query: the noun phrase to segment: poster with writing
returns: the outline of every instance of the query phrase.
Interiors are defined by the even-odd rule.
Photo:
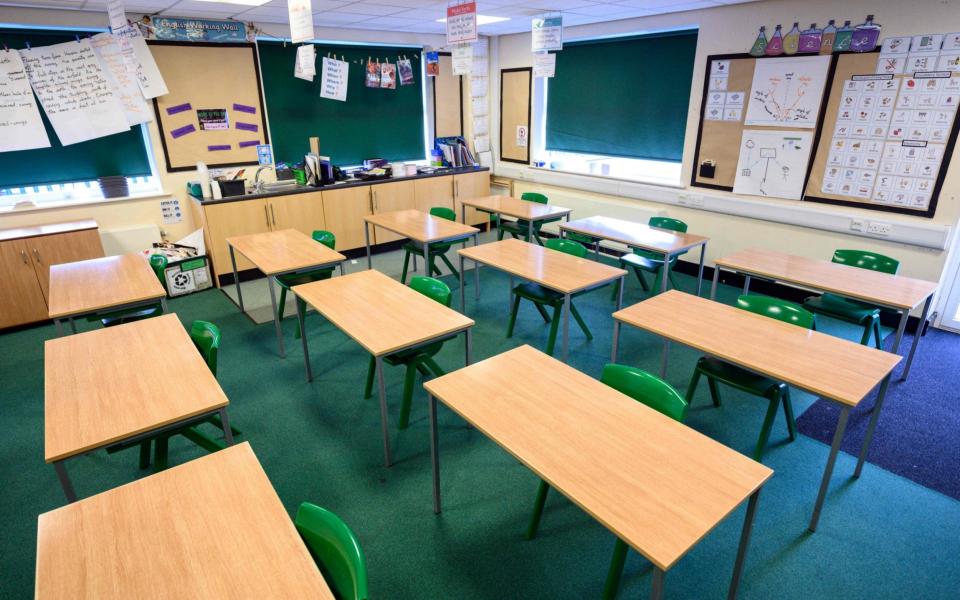
[[[292,43],[296,44],[314,39],[314,32],[311,0],[287,0],[288,13]]]
[[[347,86],[349,70],[349,63],[324,56],[321,77],[321,90],[320,97],[345,102],[347,97]]]
[[[777,126],[815,129],[831,59],[830,55],[802,57],[771,58],[756,61],[752,86],[746,113],[745,125]]]
[[[0,54],[0,152],[5,152],[49,147],[50,143],[46,132],[19,54],[12,50],[2,50]]]
[[[558,15],[542,18],[536,18],[532,19],[532,52],[540,52],[552,50],[562,50],[563,45],[562,38],[562,16]]]
[[[297,47],[297,52],[294,75],[295,77],[313,82],[316,72],[315,63],[316,56],[315,47],[313,44],[305,44]]]
[[[457,44],[477,41],[478,37],[477,30],[476,2],[462,2],[464,3],[451,4],[447,6],[446,29],[446,38],[448,44]]]
[[[463,45],[454,47],[452,53],[452,70],[454,75],[468,75],[472,72],[473,54],[472,45]]]
[[[136,28],[132,28],[135,33],[131,34],[121,35],[121,45],[128,68],[132,70],[143,95],[147,100],[168,94],[168,89],[145,40]]]
[[[549,78],[555,76],[556,57],[556,53],[534,53],[533,70],[533,76]]]
[[[135,78],[135,74],[129,70],[125,61],[119,39],[109,33],[101,33],[91,37],[91,43],[98,58],[104,68],[105,74],[125,112],[128,124],[132,126],[148,122],[153,119],[153,112],[145,100]]]
[[[124,5],[123,0],[107,0],[107,8],[109,23],[112,30],[118,30],[128,25]]]
[[[59,44],[20,51],[29,81],[61,143],[65,146],[129,130],[129,126],[122,106],[113,92],[89,39],[83,39]]]

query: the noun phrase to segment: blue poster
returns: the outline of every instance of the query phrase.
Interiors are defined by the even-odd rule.
[[[163,40],[229,43],[242,43],[247,41],[246,26],[243,22],[228,20],[215,20],[180,18],[153,16],[149,25],[153,28],[153,39]]]

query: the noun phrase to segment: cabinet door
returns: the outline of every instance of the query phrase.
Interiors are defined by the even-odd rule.
[[[212,260],[217,277],[233,273],[226,238],[240,235],[267,232],[270,228],[268,207],[265,198],[206,205],[204,209],[210,243],[207,251]],[[255,268],[253,264],[238,253],[236,253],[238,271]]]
[[[322,196],[320,191],[296,194],[274,197],[268,200],[273,230],[295,229],[309,236],[315,230],[322,230],[326,229]]]
[[[44,298],[49,300],[49,268],[53,265],[104,257],[104,253],[98,229],[84,230],[45,236],[23,239],[31,258]]]
[[[357,186],[342,189],[326,190],[322,192],[323,203],[326,228],[336,236],[338,251],[347,250],[364,247],[365,242],[363,217],[371,213],[370,186]]]
[[[371,195],[372,205],[375,213],[383,213],[416,208],[414,180],[394,182],[371,185]],[[403,237],[381,228],[375,228],[375,243],[380,244],[403,239]]]
[[[441,207],[454,208],[453,193],[453,176],[441,176],[414,180],[416,209],[428,213],[431,208],[436,207]]]
[[[0,328],[43,320],[48,317],[47,307],[24,239],[0,242],[0,280],[3,284],[0,288]]]
[[[459,216],[461,212],[460,200],[488,196],[490,195],[490,182],[488,170],[479,172],[454,175],[455,210]],[[468,207],[467,214],[467,223],[474,226],[488,223],[489,215]]]

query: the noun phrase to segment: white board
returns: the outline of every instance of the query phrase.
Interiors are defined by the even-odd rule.
[[[752,85],[745,123],[749,126],[767,126],[809,128],[816,128],[831,56],[816,56],[756,59]]]
[[[806,173],[812,145],[813,132],[797,131],[744,130],[742,137],[733,193],[799,200],[802,196]]]
[[[45,129],[19,53],[13,50],[1,50],[0,55],[0,152],[16,151],[50,147],[50,142]]]

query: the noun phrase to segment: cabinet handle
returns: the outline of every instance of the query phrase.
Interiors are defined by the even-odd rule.
[[[268,208],[266,204],[264,206],[266,225],[269,229],[270,225],[270,217]]]
[[[459,198],[459,182],[456,180],[454,180],[454,193],[457,198]]]
[[[37,262],[42,264],[42,260],[37,249],[35,248],[33,248],[33,252]]]
[[[270,205],[270,214],[272,219],[272,223],[274,228],[276,227],[276,219],[274,211],[274,207],[272,203]]]
[[[21,250],[22,259],[24,263],[24,264],[28,264],[28,258],[26,252],[23,250]]]
[[[375,190],[371,190],[372,197],[373,203],[373,211],[375,212],[379,212],[379,207],[378,202],[377,195]]]

